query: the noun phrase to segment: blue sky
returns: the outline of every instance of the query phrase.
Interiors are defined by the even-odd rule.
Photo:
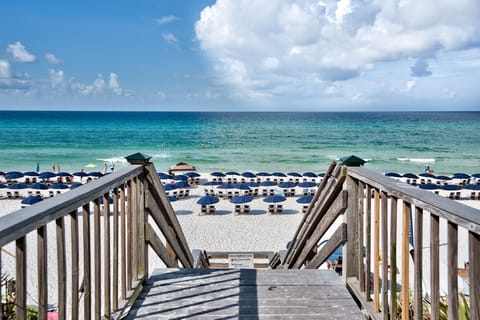
[[[116,110],[271,111],[418,110],[480,110],[480,2],[476,0],[393,0],[389,1],[347,0],[217,0],[172,1],[168,0],[114,1],[18,1],[3,1],[0,8],[0,110],[22,109],[67,110]]]

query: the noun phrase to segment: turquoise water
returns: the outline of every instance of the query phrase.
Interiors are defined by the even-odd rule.
[[[158,170],[162,171],[182,160],[196,166],[199,171],[207,172],[216,170],[255,171],[308,171],[323,172],[331,161],[343,156],[353,154],[368,160],[367,167],[375,171],[422,172],[426,164],[430,165],[437,174],[449,174],[457,172],[480,173],[480,112],[442,112],[298,113],[257,113],[95,112],[64,112],[0,111],[0,170],[34,170],[38,161],[41,171],[50,169],[52,163],[61,166],[62,171],[77,171],[91,163],[97,166],[94,170],[103,170],[104,162],[115,162],[117,167],[124,165],[124,156],[140,151],[151,156]]]

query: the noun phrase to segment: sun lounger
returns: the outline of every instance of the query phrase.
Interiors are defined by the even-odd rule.
[[[184,191],[184,197],[188,197],[189,195],[190,191],[191,190],[187,189],[185,190]]]
[[[270,189],[269,192],[269,196],[271,196],[275,195],[275,193],[273,189]]]
[[[275,208],[273,204],[271,204],[270,206],[269,204],[268,211],[269,213],[273,214],[275,212]]]
[[[308,210],[308,205],[306,205],[302,207],[302,213],[306,213]]]
[[[234,210],[235,214],[240,214],[241,212],[241,206],[239,205],[235,205],[235,206]]]
[[[6,192],[7,198],[13,198],[13,196],[11,191],[8,191]]]
[[[49,195],[50,197],[54,197],[55,195],[54,191],[53,190],[49,190]]]
[[[233,192],[232,191],[228,191],[227,196],[229,199],[233,198]]]
[[[249,214],[250,212],[250,206],[249,205],[245,205],[244,208],[243,212],[246,214]]]
[[[203,205],[201,207],[201,213],[203,214],[207,214],[207,206]]]
[[[280,204],[278,204],[276,209],[276,213],[282,213],[283,211],[283,206]]]
[[[268,196],[268,190],[266,189],[262,189],[262,196],[264,197]]]
[[[20,196],[19,191],[14,191],[14,195],[13,193],[14,198],[20,198]]]
[[[216,210],[214,205],[210,205],[208,208],[208,213],[210,214],[214,214]]]

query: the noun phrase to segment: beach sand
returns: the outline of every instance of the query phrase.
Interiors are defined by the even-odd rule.
[[[200,249],[210,251],[277,251],[285,249],[288,241],[292,240],[296,230],[303,216],[301,212],[302,205],[295,202],[298,197],[290,197],[282,204],[286,213],[273,215],[266,213],[268,205],[259,198],[250,203],[251,213],[247,215],[233,215],[233,205],[227,200],[222,200],[216,204],[216,214],[208,215],[199,215],[200,207],[196,202],[204,193],[203,186],[193,187],[188,198],[178,200],[172,203],[189,245],[190,249]],[[47,228],[48,232],[49,249],[48,260],[50,264],[48,278],[51,285],[49,289],[49,302],[56,303],[57,299],[55,288],[57,278],[54,225],[50,224]],[[12,243],[3,249],[7,250],[2,253],[2,272],[13,275],[15,271],[14,258],[7,253],[14,253],[14,247]],[[28,267],[28,297],[29,303],[36,303],[36,267]],[[0,215],[8,214],[21,208],[20,200],[0,200]],[[27,238],[28,254],[29,259],[36,262],[36,234],[30,234]],[[163,267],[161,261],[151,251],[150,272],[156,267]],[[460,202],[480,210],[480,201],[465,200]],[[465,249],[459,248],[459,268],[461,262],[468,257]],[[464,238],[466,233],[459,232],[459,243],[466,243]],[[440,236],[446,234],[446,224],[441,224]],[[66,230],[70,230],[69,219],[65,219]],[[445,261],[441,261],[441,273],[447,272],[443,266]],[[424,278],[428,278],[428,269],[424,267]],[[424,260],[428,260],[428,251],[424,251]],[[67,233],[67,247],[68,249],[70,240]],[[446,250],[446,246],[442,246],[441,251]],[[81,217],[79,217],[79,225],[81,225]],[[428,243],[428,239],[424,239],[424,243]],[[70,263],[67,259],[67,269]],[[442,236],[441,243],[445,240]],[[441,287],[445,287],[442,282]],[[67,258],[69,254],[67,249]]]

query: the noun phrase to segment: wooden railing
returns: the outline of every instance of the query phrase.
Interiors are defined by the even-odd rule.
[[[270,267],[272,260],[275,256],[275,253],[272,251],[244,251],[240,252],[226,251],[208,251],[195,249],[192,252],[194,259],[194,268],[228,268],[232,265],[229,263],[233,255],[243,255],[251,256],[247,259],[253,264],[253,268],[257,269],[268,268]]]
[[[58,196],[43,201],[36,205],[23,209],[0,218],[0,247],[5,251],[9,249],[15,262],[0,260],[0,266],[10,263],[15,263],[15,303],[17,319],[26,319],[27,294],[38,302],[39,319],[47,319],[48,297],[53,295],[47,288],[56,287],[57,295],[58,314],[60,319],[118,318],[127,310],[139,293],[144,282],[148,278],[149,246],[157,254],[167,267],[193,267],[193,258],[174,212],[164,192],[153,164],[146,162],[139,165],[131,165],[97,180]],[[54,284],[47,276],[52,268],[56,268],[57,278]],[[27,278],[36,280],[36,289],[27,285]],[[48,256],[48,252],[52,252],[51,247],[55,248],[55,257]]]
[[[480,319],[480,211],[467,206],[359,167],[338,167],[330,168],[319,191],[300,226],[284,259],[276,266],[282,268],[318,268],[338,246],[343,244],[343,277],[348,288],[371,317],[381,319],[409,318],[422,319],[426,309],[432,319],[439,319],[441,310],[440,301],[446,296],[448,308],[448,319],[459,319],[459,309],[469,307],[471,319]],[[465,271],[469,273],[469,295],[466,300],[459,301],[458,271],[463,265],[458,256],[459,248],[468,250],[467,258],[470,267]],[[325,245],[318,250],[317,246],[334,219],[342,215],[344,221],[333,234]],[[442,275],[447,277],[447,292],[440,292],[440,266],[444,260],[447,265]],[[467,235],[465,241],[459,242],[459,231]],[[441,246],[447,246],[447,252],[441,256]],[[429,274],[429,285],[424,285],[425,275]],[[446,230],[446,234],[440,234],[440,226]],[[427,242],[423,240],[426,234],[431,239]],[[410,246],[412,232],[414,247]],[[441,237],[446,238],[445,243],[440,243]],[[424,259],[424,249],[428,252]]]

